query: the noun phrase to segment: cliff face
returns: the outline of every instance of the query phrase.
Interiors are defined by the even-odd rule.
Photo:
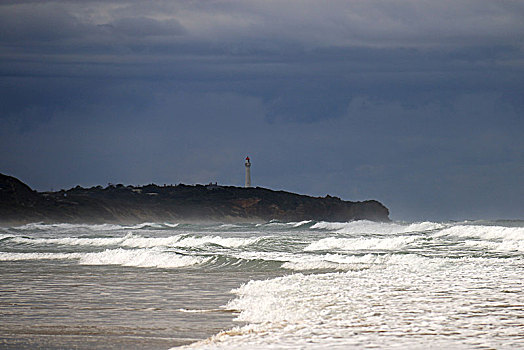
[[[243,188],[228,186],[189,186],[185,185],[169,186],[160,186],[152,185],[137,187],[119,185],[103,188],[99,186],[85,189],[78,186],[66,191],[37,193],[15,178],[0,174],[0,223],[9,224],[27,223],[36,221],[82,223],[133,223],[151,221],[185,222],[192,221],[244,222],[268,221],[274,219],[282,221],[320,220],[329,221],[347,221],[364,219],[376,221],[389,221],[387,208],[377,201],[351,202],[328,196],[321,198],[262,188]]]

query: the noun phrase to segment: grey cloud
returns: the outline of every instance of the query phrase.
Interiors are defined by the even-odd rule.
[[[84,47],[83,51],[91,56],[101,49],[107,49],[109,44],[131,47],[138,45],[147,46],[147,42],[135,43],[138,38],[151,38],[153,45],[158,44],[158,37],[168,41],[170,37],[177,36],[185,33],[184,27],[175,19],[159,20],[142,16],[118,18],[109,23],[102,23],[98,24],[89,18],[83,18],[73,11],[61,7],[54,3],[40,3],[33,5],[26,5],[0,6],[0,42],[15,44],[10,50],[25,52],[26,47],[20,47],[23,42],[33,46],[32,54],[38,54],[33,50],[38,47],[45,54],[51,47],[54,51],[55,55]]]
[[[179,22],[173,19],[170,20],[160,21],[144,17],[138,17],[134,18],[121,18],[109,25],[111,29],[115,30],[117,33],[127,35],[134,37],[151,36],[164,36],[179,35],[184,33],[184,29]]]
[[[38,43],[43,43],[51,41],[68,39],[82,34],[85,30],[85,25],[75,17],[63,9],[55,6],[36,6],[34,7],[25,5],[23,6],[0,6],[0,42],[19,43],[27,41]]]
[[[0,68],[0,72],[12,76],[4,82],[3,96],[11,96],[4,101],[4,111],[9,112],[22,107],[28,103],[49,106],[77,103],[79,98],[85,102],[111,98],[124,103],[128,97],[131,102],[146,100],[144,96],[115,96],[115,90],[105,96],[106,87],[99,84],[110,79],[135,79],[152,82],[164,82],[178,91],[219,92],[241,93],[260,98],[267,104],[266,115],[271,121],[311,121],[342,116],[351,99],[358,95],[374,96],[379,99],[397,101],[407,106],[415,106],[430,103],[439,103],[445,108],[452,96],[467,91],[478,93],[483,92],[503,91],[512,105],[519,106],[518,92],[523,86],[524,78],[510,70],[504,70],[498,62],[519,57],[519,53],[512,50],[495,48],[484,55],[482,50],[420,51],[414,50],[355,48],[342,50],[328,49],[306,53],[297,52],[280,55],[276,53],[229,55],[224,51],[216,52],[201,46],[195,45],[191,47],[182,46],[180,54],[167,55],[163,52],[155,52],[151,47],[148,52],[119,55],[115,52],[93,57],[78,55],[55,58],[43,56],[38,61],[13,59],[10,63],[7,59]],[[17,76],[32,87],[15,83]],[[498,74],[491,74],[491,70],[497,70]],[[33,79],[21,77],[31,75]]]
[[[343,46],[417,47],[422,45],[427,47],[447,45],[451,46],[488,44],[519,44],[524,25],[521,19],[524,12],[521,6],[516,8],[514,4],[488,1],[417,1],[388,2],[378,1],[332,1],[325,3],[314,1],[286,1],[276,4],[265,1],[237,2],[221,2],[199,3],[195,8],[185,7],[188,20],[194,20],[193,30],[203,36],[209,35],[226,40],[230,37],[236,38],[251,37],[255,38],[276,37],[299,42],[308,47]],[[198,22],[203,13],[205,21]]]
[[[52,9],[63,8],[74,18],[83,18],[86,23],[120,25],[122,31],[130,34],[179,33],[182,25],[193,39],[209,42],[217,41],[234,42],[241,40],[273,41],[279,38],[282,42],[297,43],[307,48],[324,47],[370,46],[375,47],[420,47],[504,45],[521,46],[521,34],[524,30],[524,8],[516,2],[470,1],[412,1],[393,2],[373,1],[331,1],[326,4],[316,1],[282,1],[277,3],[264,1],[231,1],[205,2],[155,1],[146,3],[139,1],[81,2],[65,1],[31,4],[13,4],[0,6],[0,11],[5,14],[15,11],[22,12],[26,18],[53,18]]]

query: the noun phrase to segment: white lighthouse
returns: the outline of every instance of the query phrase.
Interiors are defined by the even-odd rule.
[[[250,159],[249,157],[246,157],[245,162],[245,187],[247,188],[251,187],[250,167],[251,166]]]

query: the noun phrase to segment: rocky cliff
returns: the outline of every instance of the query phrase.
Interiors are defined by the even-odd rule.
[[[374,200],[359,202],[344,201],[336,197],[313,197],[263,188],[242,188],[230,186],[205,185],[188,185],[166,186],[148,185],[139,187],[119,185],[99,186],[88,188],[77,187],[56,192],[36,192],[16,178],[0,174],[0,223],[7,225],[20,224],[31,222],[107,223],[172,222],[206,221],[227,222],[267,221],[275,219],[281,221],[321,220],[328,221],[347,221],[364,219],[376,221],[389,221],[389,211],[384,205]]]

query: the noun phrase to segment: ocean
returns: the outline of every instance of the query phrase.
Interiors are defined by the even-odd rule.
[[[229,225],[213,224],[146,223],[132,226],[112,225],[35,224],[0,229],[0,349],[167,349],[181,347],[185,349],[406,349],[449,348],[453,349],[524,348],[524,221],[404,222],[381,223],[360,221],[342,223],[309,221],[288,223],[272,221],[267,223]]]

